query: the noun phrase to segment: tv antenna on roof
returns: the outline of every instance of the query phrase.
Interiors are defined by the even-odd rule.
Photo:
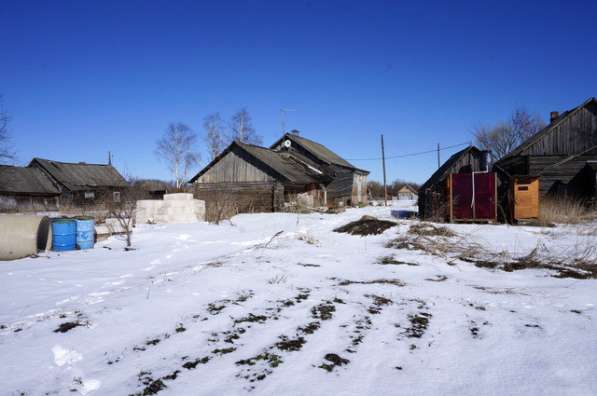
[[[290,112],[296,111],[295,109],[281,108],[280,109],[280,118],[282,133],[284,134],[286,131],[286,123],[287,113]]]

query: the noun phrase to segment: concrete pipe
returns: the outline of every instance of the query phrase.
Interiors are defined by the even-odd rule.
[[[51,226],[50,218],[44,216],[26,215],[0,215],[0,260],[12,260],[25,257],[36,254],[40,251],[50,250],[52,241]]]

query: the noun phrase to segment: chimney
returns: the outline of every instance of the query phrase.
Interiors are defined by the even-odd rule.
[[[555,111],[551,111],[553,112],[550,112],[550,123],[552,124],[556,122],[559,117],[559,112]]]

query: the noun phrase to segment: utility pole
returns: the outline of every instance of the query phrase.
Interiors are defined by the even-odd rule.
[[[384,195],[384,206],[387,206],[387,193],[386,176],[385,155],[383,134],[381,134],[381,143],[382,161],[383,175]]]
[[[437,166],[439,170],[440,167],[440,143],[438,143],[437,146]]]

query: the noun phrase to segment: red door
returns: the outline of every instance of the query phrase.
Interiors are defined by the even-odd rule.
[[[496,216],[495,185],[495,173],[480,173],[476,174],[468,173],[452,174],[452,220],[495,220]]]

